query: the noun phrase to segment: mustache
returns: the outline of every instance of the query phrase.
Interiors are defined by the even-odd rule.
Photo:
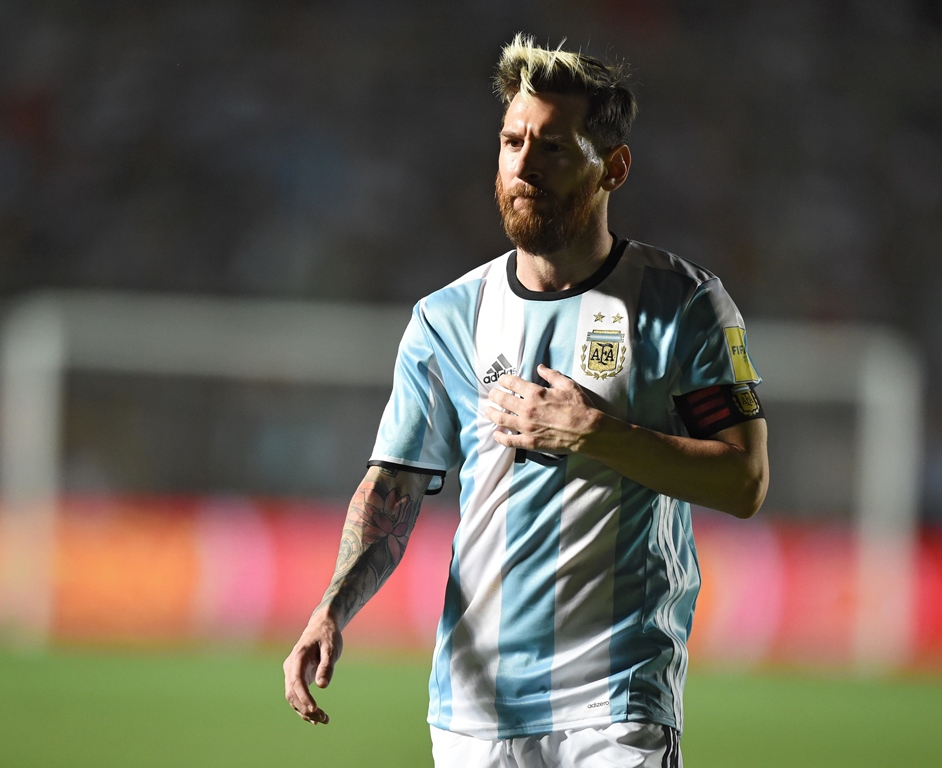
[[[507,195],[512,198],[538,199],[540,198],[549,197],[549,193],[546,192],[526,183],[522,183],[511,188],[507,191]]]

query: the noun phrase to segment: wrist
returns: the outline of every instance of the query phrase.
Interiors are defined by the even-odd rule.
[[[630,424],[594,408],[587,427],[574,451],[582,454],[589,458],[605,462],[610,455],[613,442],[633,428]]]
[[[330,592],[325,595],[320,604],[316,607],[312,613],[309,621],[309,625],[317,625],[330,624],[340,630],[348,623],[349,618],[345,616],[341,603],[336,592]]]

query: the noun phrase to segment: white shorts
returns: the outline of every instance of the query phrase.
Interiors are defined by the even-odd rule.
[[[606,767],[683,768],[677,731],[668,727],[644,723],[627,722],[613,724],[603,728],[587,728],[550,733],[546,735],[495,740],[483,739],[431,727],[432,746],[435,768],[601,768]]]

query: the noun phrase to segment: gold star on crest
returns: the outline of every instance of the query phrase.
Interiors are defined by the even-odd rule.
[[[600,313],[597,313],[594,317],[594,322],[595,322],[599,323],[604,321],[604,314]]]
[[[612,317],[612,322],[616,323],[620,323],[623,319],[623,318],[624,317],[619,314],[617,314]]]

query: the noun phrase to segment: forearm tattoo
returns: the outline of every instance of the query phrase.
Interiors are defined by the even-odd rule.
[[[334,576],[319,607],[332,603],[342,623],[346,623],[378,590],[401,560],[418,514],[422,494],[417,493],[415,498],[405,490],[404,483],[395,481],[398,474],[395,470],[382,469],[377,479],[364,481],[357,490],[350,504],[342,534]]]

